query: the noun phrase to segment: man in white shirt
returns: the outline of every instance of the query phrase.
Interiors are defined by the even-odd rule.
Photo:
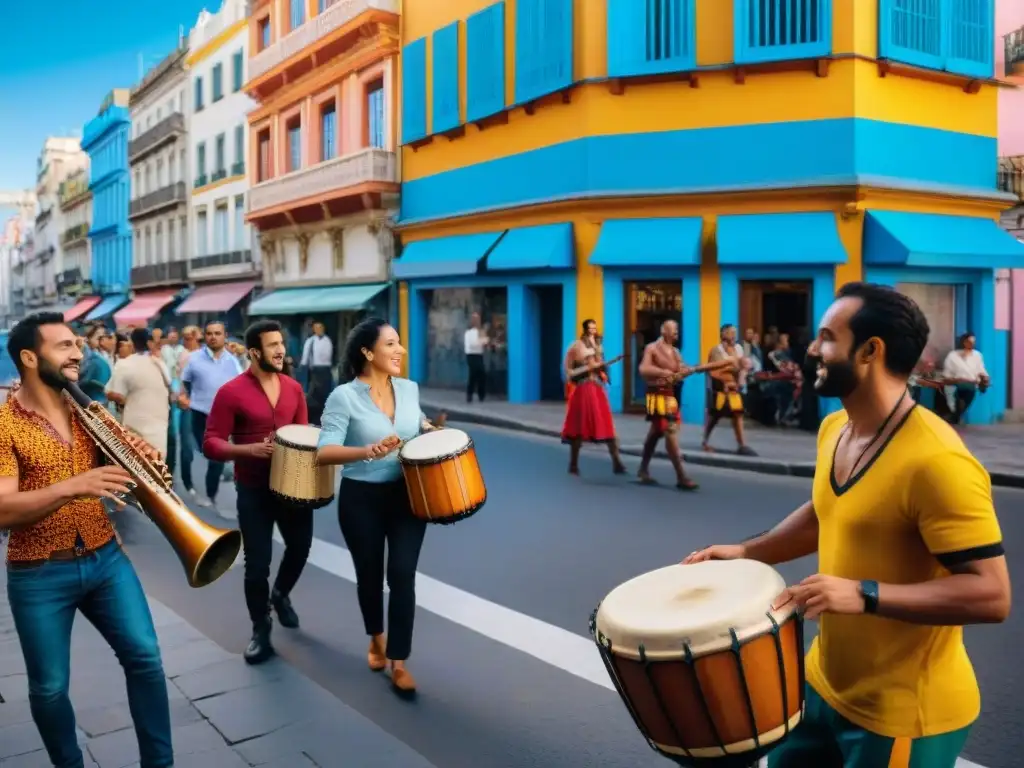
[[[159,451],[162,457],[167,457],[171,383],[170,376],[158,354],[152,353],[152,339],[148,329],[139,328],[131,331],[131,341],[136,352],[116,365],[106,393],[109,400],[123,407],[123,425],[140,435],[143,439]]]
[[[309,397],[310,423],[319,423],[319,415],[322,411],[323,406],[334,387],[334,382],[332,370],[334,353],[332,340],[326,335],[324,323],[315,320],[312,326],[313,334],[304,343],[300,364],[308,370],[307,393]]]
[[[484,352],[490,341],[486,327],[481,326],[481,315],[477,312],[473,312],[470,317],[470,326],[464,333],[464,347],[468,369],[467,394],[467,402],[472,402],[474,392],[476,392],[481,403],[485,400],[486,392],[486,371],[484,363]]]
[[[955,424],[959,424],[963,416],[975,397],[980,386],[983,392],[989,386],[989,376],[985,367],[982,354],[975,347],[976,341],[975,336],[968,332],[959,337],[958,349],[949,352],[945,359],[943,368],[944,392],[950,412],[950,421]]]

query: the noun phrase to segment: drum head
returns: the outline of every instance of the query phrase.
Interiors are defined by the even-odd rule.
[[[304,448],[315,449],[317,448],[320,433],[320,429],[314,426],[293,424],[283,426],[277,429],[275,435],[275,439],[279,442],[293,445]]]
[[[425,433],[406,442],[400,451],[400,459],[409,462],[427,462],[456,454],[464,450],[470,443],[469,435],[459,429],[445,428]]]
[[[773,612],[770,604],[785,588],[785,580],[772,567],[754,560],[734,560],[670,566],[641,575],[619,586],[601,603],[596,619],[596,629],[602,638],[610,642],[615,653],[639,659],[639,648],[643,646],[646,657],[652,660],[684,657],[686,645],[695,657],[726,649],[733,643],[729,630],[735,630],[740,641],[772,630],[772,618],[780,624],[794,612],[791,604]]]

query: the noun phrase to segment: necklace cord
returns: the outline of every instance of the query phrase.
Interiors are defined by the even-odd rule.
[[[874,436],[861,452],[854,463],[846,481],[855,476],[858,467],[870,449],[879,441],[894,418],[907,395],[907,391],[905,389],[903,393],[881,425]],[[842,439],[851,429],[851,423],[847,422],[837,446]]]

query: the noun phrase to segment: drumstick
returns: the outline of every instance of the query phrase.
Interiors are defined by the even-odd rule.
[[[616,357],[611,360],[598,363],[592,370],[589,365],[584,365],[570,370],[569,373],[570,377],[578,376],[586,373],[591,370],[595,371],[606,368],[624,359],[627,355],[623,354]]]

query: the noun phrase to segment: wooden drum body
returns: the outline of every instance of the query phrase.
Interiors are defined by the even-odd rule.
[[[613,590],[599,606],[591,620],[591,630],[613,682],[640,731],[657,752],[683,766],[718,766],[749,765],[781,742],[802,720],[804,701],[804,651],[802,618],[791,605],[773,611],[770,604],[785,589],[785,582],[773,568],[755,561],[735,560],[671,566],[639,576]]]
[[[449,524],[468,518],[483,506],[488,496],[472,440],[464,431],[446,428],[422,434],[405,443],[398,453],[413,513],[418,517],[430,523]]]
[[[320,431],[317,427],[306,425],[286,425],[276,431],[271,462],[270,489],[274,495],[290,506],[305,508],[320,508],[330,503],[334,496],[336,469],[332,466],[319,466],[316,462],[316,454]]]

